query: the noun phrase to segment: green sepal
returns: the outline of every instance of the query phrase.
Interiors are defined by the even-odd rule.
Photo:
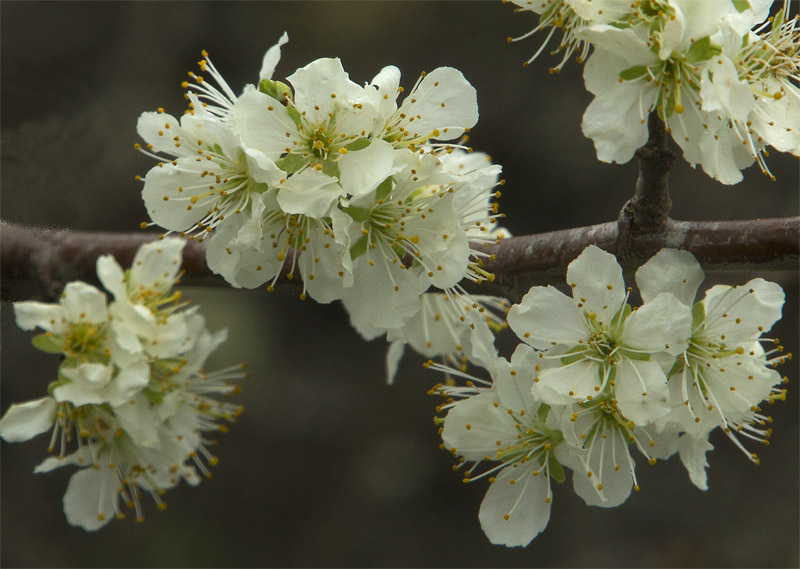
[[[322,168],[323,173],[334,178],[338,180],[340,175],[338,165],[335,161],[330,160],[326,160],[322,162],[323,170]]]
[[[608,373],[608,382],[609,384],[615,380],[616,376],[616,371],[617,367],[614,365],[609,366]],[[601,383],[603,379],[603,369],[599,365],[598,370],[600,377]],[[607,386],[606,392],[608,388]]]
[[[376,189],[376,201],[381,200],[385,200],[386,198],[391,192],[393,188],[393,177],[389,177],[381,183]]]
[[[665,117],[671,117],[675,110],[675,105],[676,103],[674,95],[675,91],[671,91],[666,101],[665,110]]]
[[[540,404],[537,414],[538,416],[538,420],[543,424],[545,424],[548,415],[550,410],[550,406],[546,404]]]
[[[707,36],[694,42],[687,51],[687,61],[694,63],[702,62],[722,53],[722,48],[717,44],[712,43],[709,36]]]
[[[259,91],[267,95],[283,104],[292,96],[291,88],[285,83],[268,79],[262,79],[259,83]]]
[[[344,147],[349,151],[356,151],[364,149],[368,147],[371,143],[370,139],[363,138],[359,138]]]
[[[341,209],[355,221],[358,222],[362,222],[366,220],[370,217],[371,208],[349,206]]]
[[[278,167],[289,174],[295,173],[308,164],[308,159],[298,154],[288,154],[275,162]]]
[[[672,367],[667,374],[668,378],[682,372],[685,366],[685,361],[681,356],[680,358],[676,358],[676,360]]]
[[[162,391],[155,391],[149,388],[142,391],[142,392],[151,404],[156,405],[161,405],[164,399],[165,395]]]
[[[352,260],[354,261],[366,252],[367,244],[367,236],[363,235],[350,249],[350,255]]]
[[[622,355],[628,359],[638,361],[650,361],[651,357],[651,353],[643,353],[631,351],[624,348],[620,350],[621,355]]]
[[[624,70],[619,73],[619,78],[625,81],[637,79],[647,74],[648,66],[634,66]]]
[[[293,107],[287,107],[287,110],[290,117],[299,129],[302,125],[302,116],[299,111]]]
[[[733,4],[736,10],[741,13],[751,8],[749,0],[733,0]]]
[[[692,309],[692,330],[696,329],[702,324],[706,317],[704,304],[701,302],[697,302]]]
[[[584,354],[587,349],[583,346],[576,346],[567,352],[560,358],[560,362],[564,365],[568,365],[584,359]]]
[[[565,473],[563,468],[552,453],[548,456],[548,472],[549,476],[557,482],[563,482],[565,479]]]
[[[35,348],[47,353],[60,354],[63,352],[61,344],[56,342],[51,334],[44,333],[36,335],[31,339],[32,343]]]
[[[627,303],[625,303],[612,319],[610,327],[613,330],[617,330],[619,327],[620,321],[624,322],[631,313],[633,308]]]

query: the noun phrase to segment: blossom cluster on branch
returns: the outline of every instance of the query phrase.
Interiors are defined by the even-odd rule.
[[[742,181],[741,170],[757,161],[762,171],[774,179],[765,161],[768,146],[800,157],[800,26],[797,15],[790,19],[788,0],[774,17],[767,19],[773,0],[510,0],[522,10],[539,14],[539,25],[517,40],[547,29],[548,36],[531,61],[541,53],[558,29],[563,36],[554,53],[563,51],[562,61],[551,71],[559,71],[574,52],[580,64],[585,62],[584,76],[586,87],[595,97],[583,115],[583,133],[594,141],[598,159],[607,162],[627,163],[648,138],[647,116],[656,111],[691,165],[700,164],[708,175],[728,185]]]
[[[664,248],[637,271],[636,279],[644,304],[633,308],[616,258],[592,245],[569,265],[566,279],[573,292],[571,298],[553,287],[534,287],[508,312],[508,324],[521,341],[509,361],[498,355],[486,327],[474,321],[468,352],[469,360],[489,371],[490,381],[469,375],[464,370],[429,362],[428,367],[448,374],[448,381],[431,390],[448,400],[437,409],[448,413],[439,419],[444,447],[460,458],[456,469],[464,469],[464,482],[487,478],[491,484],[479,512],[482,527],[492,542],[509,546],[527,545],[548,524],[552,494],[550,480],[565,481],[564,466],[571,470],[574,491],[589,505],[612,508],[624,502],[633,490],[638,491],[633,450],[652,463],[678,452],[694,485],[706,491],[706,452],[713,449],[707,438],[718,427],[755,463],[757,456],[743,445],[742,438],[767,443],[771,432],[760,405],[785,399],[785,390],[776,386],[784,381],[774,367],[790,356],[763,335],[780,317],[785,295],[779,285],[757,278],[741,286],[716,285],[707,291],[703,300],[693,302],[704,273],[691,253]],[[475,473],[483,462],[498,463]]]
[[[304,296],[326,303],[341,299],[354,324],[366,337],[401,327],[421,309],[420,295],[432,286],[458,294],[457,284],[464,279],[481,281],[492,277],[481,269],[484,244],[496,242],[503,233],[494,230],[498,207],[492,204],[500,170],[481,153],[470,154],[457,140],[478,121],[477,94],[459,71],[444,66],[422,75],[400,103],[400,71],[394,66],[385,67],[364,87],[351,81],[338,59],[319,58],[287,77],[288,84],[272,78],[286,34],[265,55],[257,87],[249,84],[238,98],[205,54],[199,65],[208,78],[190,72],[193,82],[184,82],[190,107],[180,120],[162,111],[143,113],[137,127],[147,146],[140,149],[160,161],[144,178],[143,199],[153,222],[181,235],[208,236],[207,259],[210,268],[238,288],[273,287],[285,266],[291,279],[299,272]]]
[[[72,464],[81,468],[73,474],[64,497],[64,509],[70,523],[91,531],[125,515],[120,500],[133,510],[137,521],[144,519],[139,497],[143,491],[151,495],[160,510],[165,508],[161,493],[183,480],[192,485],[200,484],[198,471],[209,478],[217,459],[208,448],[217,442],[208,436],[228,430],[224,422],[233,422],[243,407],[215,398],[238,392],[238,386],[230,382],[244,378],[242,365],[207,373],[203,368],[208,356],[228,337],[225,330],[211,334],[196,306],[190,308],[173,287],[179,276],[183,239],[170,238],[141,246],[130,270],[124,271],[112,256],[102,256],[97,263],[97,275],[114,300],[109,303],[105,293],[81,281],[68,283],[58,303],[18,302],[13,306],[19,328],[44,331],[33,338],[33,345],[41,351],[62,356],[56,379],[47,387],[47,397],[11,406],[0,421],[0,437],[9,442],[23,441],[52,430],[49,451],[58,453],[37,466],[35,472],[45,472]]]

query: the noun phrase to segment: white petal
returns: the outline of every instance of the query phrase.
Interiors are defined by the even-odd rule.
[[[706,334],[715,339],[725,337],[723,341],[729,345],[753,339],[770,330],[773,325],[781,316],[785,296],[781,287],[777,284],[757,277],[744,285],[736,287],[717,285],[708,290],[703,301],[706,312]]]
[[[595,312],[599,324],[608,326],[623,304],[626,294],[622,271],[614,256],[591,244],[574,260],[569,265],[567,271],[567,283],[571,286],[574,302],[582,307],[582,312]]]
[[[316,301],[322,303],[328,303],[341,298],[345,289],[353,284],[352,265],[348,246],[339,243],[320,229],[312,229],[308,235],[311,240],[310,249],[302,254],[298,262],[307,292]],[[334,221],[341,212],[336,206],[331,211]]]
[[[155,447],[158,443],[158,432],[159,422],[147,398],[139,392],[130,402],[125,402],[115,407],[114,412],[119,421],[121,427],[130,437],[137,446],[148,448]]]
[[[50,429],[55,421],[57,405],[54,399],[50,397],[45,397],[40,399],[30,401],[20,404],[12,404],[0,421],[0,437],[9,442],[19,442],[28,440],[33,437]]]
[[[580,36],[592,42],[597,50],[605,50],[626,61],[630,65],[646,65],[654,63],[658,60],[657,56],[652,52],[646,42],[642,40],[633,28],[621,29],[610,25],[600,24],[586,27],[580,30]]]
[[[660,294],[650,301],[631,313],[625,321],[621,341],[624,345],[637,351],[653,353],[663,351],[671,355],[677,355],[683,352],[691,335],[691,325],[692,321],[691,308],[669,293]]]
[[[239,97],[231,111],[231,121],[235,131],[240,136],[245,147],[265,153],[271,160],[277,160],[287,147],[292,147],[295,140],[299,144],[302,140],[297,131],[297,127],[284,106],[265,94],[255,90],[250,90]]]
[[[195,158],[179,158],[176,165],[168,163],[153,168],[146,174],[142,195],[148,213],[153,221],[164,228],[174,231],[189,230],[207,215],[208,207],[191,203],[191,198],[203,193],[209,186],[200,175],[200,171],[195,169]]]
[[[364,90],[350,80],[338,58],[320,58],[301,68],[287,78],[295,89],[294,100],[296,107],[305,113],[305,117],[314,125],[325,123],[329,118],[329,113],[335,113],[337,104],[347,105],[351,100],[364,98]]]
[[[755,98],[750,86],[745,80],[741,80],[734,64],[727,56],[712,57],[701,79],[701,88],[702,110],[707,111],[719,111],[727,117],[741,123],[746,123],[755,103]]]
[[[503,406],[518,413],[523,410],[527,413],[535,413],[538,409],[541,402],[532,395],[532,389],[534,385],[533,377],[537,374],[535,370],[536,363],[540,361],[539,353],[526,344],[519,344],[515,350],[510,364],[503,358],[495,357],[496,365],[496,370],[493,377],[499,400]]]
[[[628,442],[621,432],[619,426],[592,413],[582,414],[574,424],[569,418],[570,414],[565,412],[564,434],[567,447],[571,452],[567,456],[559,455],[563,463],[573,470],[573,487],[576,493],[589,505],[604,507],[614,507],[624,502],[629,496],[633,486],[633,471],[635,464],[629,454]]]
[[[287,213],[294,214],[300,214],[317,219],[329,216],[332,208],[343,192],[336,179],[312,168],[308,168],[290,177],[279,189],[277,199],[282,210]]]
[[[636,282],[645,303],[649,302],[661,293],[666,292],[670,293],[687,306],[692,307],[697,289],[704,279],[704,273],[699,263],[693,255],[688,251],[672,249],[662,249],[636,271]]]
[[[490,486],[480,508],[479,517],[482,528],[491,542],[511,547],[528,545],[548,525],[550,514],[550,489],[549,476],[542,471],[533,476],[534,469],[541,467],[531,461],[521,466],[516,465],[504,467],[497,475],[496,479]]]
[[[351,196],[356,197],[370,192],[390,176],[399,171],[401,167],[393,167],[394,157],[394,152],[392,147],[389,143],[379,139],[375,139],[365,149],[349,152],[340,158],[338,162],[340,174],[340,182],[344,191]]]
[[[389,385],[393,385],[399,364],[405,350],[405,343],[401,341],[395,341],[390,343],[388,350],[387,348],[386,361],[387,383]]]
[[[174,136],[182,134],[178,126],[180,121],[171,115],[164,113],[150,112],[146,112],[141,114],[137,122],[137,132],[142,139],[153,147],[149,149],[156,152],[164,152],[170,155],[174,155],[176,149],[173,138]],[[170,125],[171,130],[167,130],[164,125]]]
[[[368,327],[389,329],[403,326],[411,316],[417,313],[421,305],[419,279],[410,269],[401,270],[395,265],[391,265],[378,257],[373,267],[369,265],[366,258],[362,256],[354,266],[354,281],[353,286],[344,290],[342,301],[350,316],[352,324],[358,329],[362,324]]]
[[[715,133],[706,132],[699,142],[702,158],[701,164],[705,173],[724,184],[731,185],[738,183],[743,179],[740,169],[733,151],[733,146],[741,143],[730,132],[728,126],[724,126]]]
[[[67,283],[61,298],[61,303],[65,310],[67,319],[71,322],[103,323],[107,321],[106,295],[94,287],[80,281]]]
[[[71,454],[61,457],[50,456],[34,468],[34,473],[40,473],[49,472],[55,469],[63,466],[72,465],[86,466],[92,463],[92,450],[88,445],[84,445],[77,451]]]
[[[541,371],[538,376],[538,381],[534,381],[532,388],[534,395],[540,397],[546,404],[566,404],[576,401],[583,401],[590,397],[594,397],[597,393],[596,388],[601,385],[600,371],[601,369],[597,362],[583,359],[573,363],[548,368]]]
[[[714,449],[707,438],[695,438],[688,435],[684,435],[680,437],[679,448],[679,455],[689,475],[691,481],[700,489],[704,491],[708,489],[706,469],[708,465],[706,458],[706,453]]]
[[[259,79],[271,79],[275,69],[281,57],[280,47],[288,43],[289,39],[288,35],[285,31],[278,41],[278,43],[269,48],[265,54],[262,62],[262,66],[259,75]]]
[[[106,366],[99,364],[87,363],[75,368],[62,368],[60,372],[72,382],[60,385],[53,390],[53,395],[56,401],[61,402],[69,401],[76,406],[91,404],[101,404],[109,402],[104,388],[111,379],[111,366]]]
[[[249,176],[255,181],[273,187],[277,185],[285,178],[287,174],[277,166],[275,162],[264,152],[250,148],[246,148],[245,153],[248,171]]]
[[[546,287],[533,287],[522,299],[520,303],[511,307],[507,317],[509,325],[519,338],[535,348],[542,349],[550,348],[553,342],[566,344],[572,346],[587,338],[589,334],[583,318],[571,299],[552,286]]]
[[[147,386],[150,376],[150,369],[144,358],[138,362],[127,366],[121,369],[113,380],[115,389],[121,400],[114,401],[110,401],[110,405],[116,405],[128,400]]]
[[[113,470],[101,465],[99,469],[91,468],[86,468],[74,474],[70,480],[63,501],[65,513],[70,524],[81,527],[88,531],[94,531],[105,525],[115,518],[118,493],[119,481],[116,477]]]
[[[130,284],[137,289],[135,292],[151,291],[157,295],[164,293],[173,286],[181,267],[182,259],[182,251],[186,243],[183,239],[168,237],[163,239],[142,245],[137,251],[130,269]]]
[[[416,117],[415,121],[406,125],[413,138],[417,135],[428,136],[437,128],[440,132],[433,137],[440,140],[449,140],[461,136],[466,128],[472,128],[478,121],[477,93],[473,86],[466,80],[461,72],[456,69],[448,67],[440,67],[427,74],[420,83],[405,99],[398,110],[410,117]]]
[[[650,83],[645,83],[641,80],[618,82],[618,74],[627,67],[625,61],[606,51],[598,49],[588,60],[584,68],[584,76],[587,86],[596,96],[584,113],[582,121],[582,130],[585,136],[593,140],[598,159],[605,162],[627,163],[632,157],[635,151],[646,143],[648,137],[647,118],[648,112],[655,99],[657,91]]]
[[[97,258],[96,269],[98,277],[103,286],[113,295],[116,300],[124,300],[126,297],[123,269],[111,255],[104,255]]]
[[[634,361],[625,359],[616,366],[615,395],[620,412],[629,420],[640,426],[646,425],[665,415],[670,411],[667,379],[659,364],[653,361]]]
[[[499,448],[515,444],[518,432],[514,420],[505,409],[493,406],[497,399],[496,395],[490,392],[479,394],[458,402],[448,411],[442,433],[442,440],[448,450],[456,449],[455,454],[471,461],[478,461],[487,459],[494,460]]]
[[[63,306],[56,304],[48,304],[35,301],[25,301],[23,302],[14,302],[14,308],[17,325],[23,330],[32,330],[38,327],[46,331],[59,335],[66,330],[66,313]]]

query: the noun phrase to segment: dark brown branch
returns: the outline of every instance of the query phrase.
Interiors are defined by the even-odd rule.
[[[591,243],[615,255],[624,269],[633,270],[660,249],[667,247],[687,250],[693,253],[706,272],[797,270],[800,259],[800,217],[740,221],[694,222],[667,220],[662,231],[638,236],[635,249],[623,253],[618,246],[619,228],[616,222],[534,235],[510,238],[502,241],[495,251],[496,259],[487,263],[485,268],[496,275],[495,283],[480,285],[486,291],[517,300],[533,285],[564,284],[567,265]]]
[[[625,258],[640,253],[639,257],[642,262],[656,252],[642,250],[642,241],[654,235],[663,235],[667,231],[671,206],[668,183],[669,173],[675,162],[675,156],[667,148],[667,139],[665,125],[654,111],[648,118],[649,139],[646,145],[637,150],[636,154],[639,164],[639,173],[633,198],[627,202],[620,212],[618,220],[619,230],[616,245],[617,252]]]
[[[624,269],[638,268],[643,251],[657,252],[662,246],[691,250],[706,271],[752,271],[797,270],[800,257],[800,217],[756,220],[708,222],[685,222],[668,220],[663,231],[637,237],[637,249],[626,254],[620,253],[617,243],[619,231],[617,222],[507,239],[491,249],[496,259],[486,263],[486,269],[496,274],[495,282],[470,287],[470,291],[499,295],[517,301],[532,285],[563,284],[567,265],[589,244],[594,244],[616,255]],[[129,265],[139,244],[159,238],[156,234],[140,232],[128,233],[72,232],[67,230],[33,229],[4,223],[0,228],[0,270],[2,274],[2,299],[12,301],[32,299],[54,300],[66,283],[74,279],[96,283],[95,264],[97,256],[112,253],[123,266]],[[227,286],[222,278],[212,275],[205,262],[204,246],[192,240],[185,249],[183,286]],[[283,279],[283,287],[299,291],[296,279],[291,283]]]

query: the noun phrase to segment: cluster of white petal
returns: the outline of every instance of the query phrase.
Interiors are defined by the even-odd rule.
[[[207,466],[217,462],[207,449],[207,434],[228,429],[219,420],[232,421],[242,408],[213,398],[217,395],[228,395],[239,389],[229,381],[244,377],[240,367],[205,374],[203,367],[208,357],[226,338],[226,332],[210,333],[197,309],[180,302],[180,293],[172,290],[179,276],[184,239],[168,238],[144,245],[137,251],[131,268],[125,272],[111,255],[97,259],[98,278],[115,299],[108,304],[106,294],[84,282],[68,283],[58,303],[20,302],[14,304],[17,323],[24,330],[40,329],[45,331],[33,339],[34,346],[46,352],[64,356],[56,379],[48,388],[48,397],[11,406],[0,421],[0,437],[9,442],[24,441],[44,432],[53,431],[49,451],[58,451],[35,469],[39,473],[70,464],[82,468],[72,476],[64,498],[64,509],[70,523],[92,531],[123,515],[120,500],[135,511],[136,520],[143,520],[139,497],[143,489],[152,495],[160,510],[165,507],[159,494],[183,480],[195,486],[200,481],[197,471],[210,476]]]
[[[190,107],[180,120],[159,110],[141,115],[137,130],[147,144],[141,150],[160,161],[144,176],[143,198],[152,221],[172,232],[207,241],[207,265],[235,287],[272,289],[281,274],[302,279],[302,294],[323,303],[342,300],[355,327],[368,338],[405,325],[422,307],[420,295],[432,286],[445,290],[455,288],[462,279],[483,280],[491,278],[481,267],[483,245],[500,237],[493,231],[497,210],[491,202],[500,170],[483,155],[471,157],[459,141],[478,120],[476,91],[458,70],[444,66],[422,76],[400,101],[400,71],[394,66],[385,67],[363,87],[350,80],[339,59],[319,58],[288,76],[285,83],[272,78],[288,36],[284,35],[266,54],[257,85],[247,85],[237,97],[204,53],[200,66],[207,77],[191,74],[194,83],[184,82]]]
[[[566,39],[559,48],[566,50],[563,64],[572,52],[580,48],[582,62],[593,47],[583,72],[587,88],[595,97],[583,116],[583,133],[594,141],[598,160],[625,163],[648,139],[647,115],[657,113],[691,165],[700,164],[708,175],[725,184],[734,184],[742,180],[741,170],[757,161],[762,171],[774,179],[765,162],[766,146],[800,157],[800,29],[797,15],[789,19],[790,3],[786,0],[773,18],[767,19],[774,0],[644,0],[635,2],[571,0],[533,0],[515,3],[540,14],[540,25],[530,33],[546,28],[562,29]]]
[[[458,468],[472,461],[464,481],[487,477],[492,484],[481,508],[480,523],[492,542],[509,546],[526,545],[548,524],[551,495],[549,479],[564,480],[564,466],[572,471],[573,489],[589,505],[614,508],[639,489],[635,472],[634,449],[651,464],[678,452],[694,484],[706,490],[705,453],[713,448],[707,438],[718,426],[755,461],[757,456],[746,451],[741,438],[767,442],[770,432],[760,404],[784,398],[784,391],[776,387],[782,380],[773,367],[789,356],[763,336],[780,317],[785,295],[779,285],[757,278],[740,287],[717,285],[708,290],[702,301],[693,302],[704,274],[692,254],[664,248],[635,273],[643,304],[632,308],[621,268],[613,256],[592,245],[570,264],[566,273],[571,297],[552,287],[533,287],[508,313],[508,325],[522,341],[509,362],[495,353],[493,336],[486,326],[473,325],[464,351],[470,361],[488,370],[492,380],[481,380],[453,367],[429,362],[426,366],[448,374],[448,381],[432,390],[448,398],[437,410],[446,411],[441,432],[445,447],[460,458]],[[485,461],[499,462],[475,477],[476,467]],[[469,316],[472,325],[482,320]]]

